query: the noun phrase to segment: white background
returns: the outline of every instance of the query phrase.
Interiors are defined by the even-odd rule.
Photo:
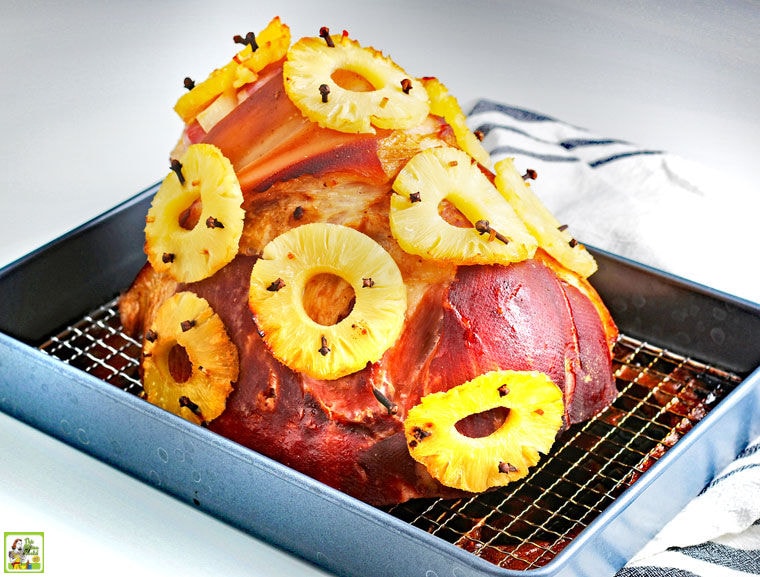
[[[270,2],[218,0],[207,2],[49,2],[0,0],[0,267],[77,226],[161,179],[182,124],[171,109],[187,75],[199,80],[237,51],[231,36],[261,29],[273,15],[280,15],[296,37],[315,34],[323,24],[383,50],[415,76],[437,75],[467,108],[480,96],[529,108],[606,135],[674,152],[757,187],[756,169],[760,155],[760,38],[760,5],[756,2],[521,2],[426,0],[372,2],[324,0]],[[13,420],[0,413],[0,531],[45,531],[46,575],[100,575],[115,568],[141,575],[319,575],[324,573],[231,528]],[[734,197],[737,211],[757,210],[754,196]],[[734,264],[751,272],[758,264],[741,257]]]

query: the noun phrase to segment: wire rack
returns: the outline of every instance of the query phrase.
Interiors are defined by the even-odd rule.
[[[613,365],[619,394],[611,406],[591,420],[567,429],[557,440],[552,450],[526,478],[502,488],[467,499],[443,500],[417,500],[384,509],[390,514],[503,568],[525,570],[546,565],[627,488],[742,381],[739,376],[622,335],[613,349]],[[140,343],[123,333],[115,299],[97,309],[45,342],[40,348],[55,357],[128,392],[142,397],[143,391],[139,378]]]

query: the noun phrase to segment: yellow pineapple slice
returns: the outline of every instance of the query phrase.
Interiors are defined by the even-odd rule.
[[[291,41],[290,28],[281,22],[276,16],[258,35],[253,35],[248,39],[256,43],[255,51],[252,42],[248,42],[226,65],[213,71],[206,80],[197,84],[190,90],[179,98],[174,108],[185,123],[189,123],[220,97],[224,97],[222,103],[226,105],[236,100],[234,93],[240,87],[256,80],[259,72],[269,64],[284,58]],[[217,110],[222,106],[218,103]]]
[[[357,371],[378,360],[397,339],[403,326],[406,309],[406,288],[397,265],[390,255],[373,239],[352,228],[329,223],[311,223],[289,230],[267,244],[252,270],[249,295],[249,305],[264,339],[275,357],[292,369],[320,379],[335,379]],[[311,280],[321,275],[337,276],[351,286],[355,301],[348,315],[334,323],[318,322],[308,313],[304,301],[304,295]]]
[[[192,144],[186,151],[162,183],[153,200],[146,219],[145,236],[145,250],[152,267],[160,272],[166,272],[179,282],[194,282],[212,275],[235,257],[243,228],[244,210],[241,206],[243,197],[235,172],[230,162],[217,147],[209,144]]]
[[[292,101],[308,119],[324,127],[348,133],[374,133],[376,129],[406,129],[420,125],[429,113],[428,95],[420,81],[411,77],[389,58],[371,47],[364,47],[346,35],[330,35],[324,28],[322,37],[305,37],[293,44],[289,50],[283,71],[286,91]]]
[[[175,105],[174,109],[183,121],[188,125],[202,111],[212,103],[216,98],[230,89],[235,78],[238,65],[234,60],[225,65],[211,72],[207,79],[199,84],[195,84],[193,88],[179,98]]]
[[[285,57],[291,42],[291,35],[289,27],[281,21],[279,17],[274,17],[264,29],[255,37],[256,49],[249,42],[233,59],[256,74],[270,64],[278,61]]]
[[[238,378],[239,360],[237,348],[230,339],[220,318],[211,308],[208,302],[191,292],[178,292],[165,301],[158,309],[154,321],[145,334],[142,366],[144,390],[148,401],[197,424],[206,424],[221,414],[226,407],[226,400]]]
[[[527,475],[528,469],[538,463],[541,453],[545,454],[549,451],[562,424],[563,396],[561,391],[546,374],[537,372],[522,372],[505,370],[486,373],[447,391],[427,395],[409,411],[404,423],[406,440],[411,456],[426,467],[431,476],[444,485],[470,492],[482,492],[492,487],[501,486]],[[501,409],[503,422],[496,421],[486,436],[469,436],[460,432],[461,422],[469,416]]]
[[[392,195],[389,218],[392,233],[404,251],[427,258],[447,261],[459,264],[506,264],[532,258],[538,244],[518,216],[468,155],[459,149],[445,146],[423,150],[413,157],[401,171],[393,184],[393,189],[397,194]],[[456,226],[446,221],[439,212],[444,201],[453,204],[472,226],[464,227]]]
[[[582,244],[578,243],[542,202],[515,168],[513,158],[505,158],[495,164],[495,185],[505,199],[509,202],[525,224],[530,233],[538,240],[539,246],[564,266],[582,276],[587,278],[597,270],[597,262]]]
[[[491,168],[490,156],[476,135],[471,131],[466,123],[466,118],[455,96],[450,93],[444,84],[434,77],[428,77],[420,79],[427,90],[430,100],[430,113],[443,117],[452,128],[458,145],[484,167]]]

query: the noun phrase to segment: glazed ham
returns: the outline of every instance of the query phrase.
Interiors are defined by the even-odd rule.
[[[544,372],[563,392],[562,428],[583,421],[610,404],[616,394],[609,353],[618,331],[598,295],[585,279],[560,264],[540,247],[530,259],[510,264],[459,264],[427,259],[402,250],[388,226],[393,181],[403,166],[418,152],[436,146],[458,146],[451,124],[433,113],[411,129],[378,129],[371,135],[335,131],[307,119],[285,93],[281,60],[268,66],[239,93],[239,105],[207,131],[190,121],[174,157],[195,142],[213,144],[230,160],[240,183],[245,214],[236,257],[202,281],[179,281],[148,262],[119,303],[124,329],[153,341],[159,307],[173,295],[189,292],[205,300],[221,321],[239,359],[238,374],[218,416],[200,419],[209,429],[370,504],[384,505],[422,497],[450,497],[463,494],[462,488],[444,485],[410,456],[404,422],[411,409],[429,394],[446,391],[490,371],[505,370]],[[279,361],[262,335],[248,302],[252,268],[270,241],[290,230],[309,223],[332,223],[356,229],[378,243],[396,262],[406,288],[406,310],[400,335],[379,358],[352,374],[321,380]],[[327,326],[349,316],[357,298],[353,289],[331,274],[311,279],[302,304],[314,320]],[[493,413],[483,412],[462,425],[469,437],[487,436],[494,430]],[[455,226],[471,226],[454,207],[443,205],[444,218]],[[192,358],[169,359],[171,377],[181,385],[181,364],[192,365]],[[479,169],[492,181],[494,176],[482,165]],[[183,406],[199,406],[186,396]],[[186,365],[185,373],[201,369]]]

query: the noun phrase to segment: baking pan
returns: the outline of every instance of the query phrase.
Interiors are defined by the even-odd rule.
[[[364,577],[410,575],[432,577],[609,575],[615,572],[760,432],[760,307],[593,248],[600,270],[590,279],[608,305],[622,335],[614,350],[614,365],[619,395],[613,406],[590,421],[568,429],[528,478],[470,499],[421,500],[383,509],[366,505],[256,453],[144,402],[137,373],[140,344],[121,332],[115,301],[146,261],[142,252],[144,219],[156,185],[70,233],[0,270],[0,410],[240,529],[340,575]]]

